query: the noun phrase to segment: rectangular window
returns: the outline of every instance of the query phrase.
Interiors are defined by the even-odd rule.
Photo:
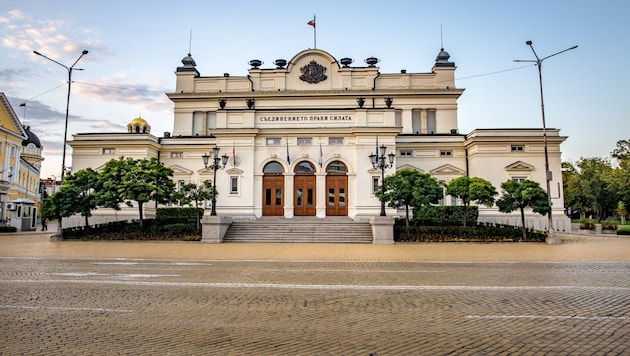
[[[343,145],[344,143],[344,138],[342,137],[329,137],[329,145]]]
[[[102,148],[102,154],[106,155],[110,155],[115,154],[115,148],[107,147],[106,148]]]
[[[401,150],[400,153],[400,157],[412,157],[412,151],[410,150]]]
[[[312,143],[312,138],[308,138],[300,137],[297,140],[297,145],[311,145]]]
[[[523,152],[524,150],[524,146],[522,145],[511,145],[511,152]]]
[[[207,135],[211,135],[214,130],[215,128],[216,130],[216,112],[208,112],[206,115],[206,121]]]
[[[0,142],[0,154],[4,153],[3,152],[4,142]]]
[[[192,129],[192,134],[193,136],[197,136],[206,135],[203,131],[203,123],[204,113],[202,112],[194,112],[193,114]]]
[[[379,186],[380,178],[375,176],[373,177],[372,178],[372,194],[374,194],[379,191]]]
[[[412,110],[412,133],[418,135],[422,133],[422,129],[421,120],[422,111],[420,110]]]
[[[527,179],[527,177],[522,177],[518,176],[520,177],[512,177],[511,180],[516,182],[521,183]]]
[[[238,194],[238,178],[239,177],[234,176],[230,177],[230,194]]]
[[[440,153],[440,157],[452,157],[452,151],[448,150],[441,150]]]
[[[434,109],[430,109],[428,110],[427,111],[427,133],[429,134],[433,134],[437,133],[436,118],[436,110]]]
[[[267,146],[271,146],[280,145],[281,143],[281,139],[279,138],[267,138],[266,140],[266,144]]]
[[[171,152],[171,158],[183,158],[183,152]]]

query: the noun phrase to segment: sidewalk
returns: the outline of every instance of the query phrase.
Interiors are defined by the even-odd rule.
[[[350,244],[282,244],[260,243],[255,244],[237,243],[211,244],[196,242],[99,241],[51,241],[50,237],[56,233],[56,228],[51,224],[46,232],[27,232],[11,234],[0,234],[0,257],[65,258],[71,259],[92,258],[155,259],[202,260],[301,260],[324,261],[405,261],[432,262],[597,262],[605,263],[614,262],[630,262],[630,238],[613,235],[601,235],[587,236],[571,234],[556,234],[564,240],[561,245],[549,245],[541,243],[405,243],[390,245]]]

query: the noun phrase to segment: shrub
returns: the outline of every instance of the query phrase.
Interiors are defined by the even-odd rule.
[[[624,227],[618,228],[617,233],[617,235],[630,235],[630,226],[622,226]]]
[[[579,229],[588,230],[595,230],[596,226],[594,221],[589,219],[581,219],[580,221],[580,225]]]
[[[0,226],[0,233],[16,232],[17,230],[17,228],[13,226]]]
[[[394,240],[397,242],[500,242],[531,241],[540,242],[545,240],[546,234],[542,232],[527,229],[527,239],[523,241],[521,228],[516,226],[493,224],[489,223],[466,227],[460,226],[412,226],[407,230],[403,224],[396,223],[394,233]]]
[[[607,220],[601,222],[602,230],[614,231],[617,230],[618,222],[615,220]]]
[[[464,206],[423,206],[419,209],[414,209],[414,225],[427,226],[463,226]],[[476,226],[479,213],[477,206],[469,206],[467,210],[467,226]]]

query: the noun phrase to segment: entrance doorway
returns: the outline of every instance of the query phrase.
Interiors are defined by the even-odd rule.
[[[270,162],[263,169],[264,174],[263,179],[263,207],[262,212],[263,216],[284,216],[284,179],[282,166],[277,162]]]
[[[298,164],[295,169],[294,186],[294,216],[316,216],[316,186],[315,167],[310,162],[304,161]]]
[[[348,186],[347,167],[341,161],[334,161],[327,166],[326,187],[327,196],[326,211],[326,216],[348,216],[348,203],[347,199],[348,195]]]

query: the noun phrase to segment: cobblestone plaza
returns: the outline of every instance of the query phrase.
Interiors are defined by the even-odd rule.
[[[49,242],[44,235],[0,236],[0,355],[93,355],[447,355],[627,355],[630,344],[630,240],[616,237],[566,237],[563,245],[523,244],[399,244],[391,246],[325,244],[232,244],[96,242]]]

